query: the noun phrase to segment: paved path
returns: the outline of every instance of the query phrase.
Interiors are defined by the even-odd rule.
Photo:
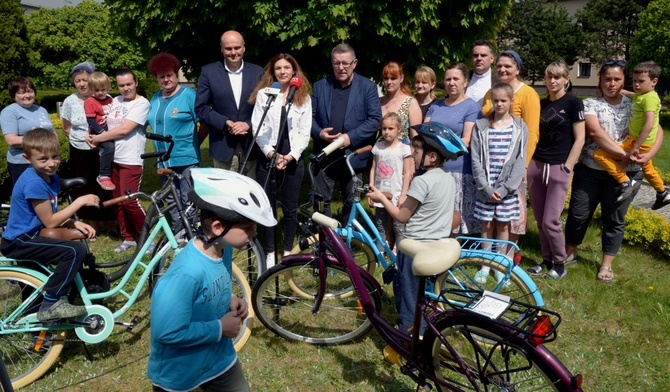
[[[655,201],[656,196],[656,192],[649,184],[646,180],[642,182],[642,185],[631,205],[638,207],[642,207],[646,209],[650,212],[656,213],[664,216],[668,220],[670,221],[670,205],[666,205],[666,206],[660,209],[653,211],[652,212],[651,207]]]

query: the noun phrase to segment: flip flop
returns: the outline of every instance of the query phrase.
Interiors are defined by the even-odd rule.
[[[614,274],[613,269],[609,266],[601,266],[597,275],[597,279],[604,283],[612,283]]]

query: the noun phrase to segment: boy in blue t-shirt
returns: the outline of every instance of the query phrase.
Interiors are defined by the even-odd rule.
[[[31,165],[18,179],[13,189],[7,226],[2,235],[0,251],[6,257],[21,260],[33,260],[45,265],[56,264],[55,269],[43,289],[43,300],[37,314],[37,320],[44,321],[76,317],[84,314],[87,309],[83,306],[75,306],[68,303],[65,297],[87,254],[84,244],[80,242],[44,237],[37,235],[42,228],[51,228],[64,227],[77,229],[91,239],[96,233],[90,225],[71,219],[72,215],[80,208],[86,206],[99,206],[99,196],[90,194],[79,197],[72,204],[60,211],[57,210],[58,196],[60,181],[56,173],[60,164],[59,141],[55,132],[41,128],[37,128],[26,133],[22,138],[23,156]]]
[[[232,340],[240,330],[242,322],[248,315],[248,303],[232,294],[232,248],[245,248],[254,237],[256,223],[268,227],[276,225],[271,206],[263,188],[253,180],[240,174],[220,169],[194,168],[191,172],[193,186],[187,196],[200,210],[201,226],[197,234],[176,257],[163,277],[158,281],[152,298],[150,354],[147,373],[153,384],[153,391],[189,391],[199,388],[205,391],[249,392],[250,388],[237,357]]]
[[[452,175],[443,165],[446,159],[453,159],[467,151],[464,146],[452,144],[452,139],[457,137],[442,124],[434,122],[427,122],[413,128],[419,133],[411,140],[413,149],[412,155],[417,173],[410,184],[406,200],[399,206],[395,205],[373,186],[367,196],[372,200],[383,204],[389,214],[400,223],[406,223],[405,237],[422,241],[431,241],[451,237],[454,208],[455,184]],[[398,313],[397,324],[400,331],[407,331],[412,327],[418,291],[418,280],[412,273],[412,259],[399,251],[396,262],[397,272],[393,284],[396,306]],[[457,149],[457,153],[451,151]]]

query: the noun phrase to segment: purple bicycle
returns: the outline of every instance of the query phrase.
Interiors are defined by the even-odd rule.
[[[399,245],[401,251],[413,258],[413,273],[420,280],[413,331],[420,331],[425,324],[424,334],[411,334],[396,329],[381,316],[380,311],[385,294],[376,279],[356,264],[350,251],[334,230],[340,223],[316,212],[311,219],[319,224],[319,247],[314,253],[284,257],[281,264],[275,266],[260,277],[253,288],[252,303],[257,318],[274,333],[289,340],[320,344],[339,344],[354,341],[374,328],[395,352],[402,371],[417,383],[418,389],[431,390],[434,384],[438,390],[470,391],[581,391],[582,376],[574,375],[542,344],[555,340],[557,328],[561,321],[560,315],[544,308],[522,303],[496,293],[452,289],[444,290],[438,299],[428,296],[423,289],[427,280],[443,273],[456,263],[461,253],[460,245],[453,238],[427,243],[404,239]],[[296,284],[301,285],[298,293],[294,289]],[[444,303],[451,307],[444,311]],[[355,291],[346,290],[353,285]]]

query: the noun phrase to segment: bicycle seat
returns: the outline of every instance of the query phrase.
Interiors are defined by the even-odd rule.
[[[44,228],[40,230],[38,235],[44,237],[48,237],[57,239],[70,240],[77,240],[87,238],[81,231],[73,228]]]
[[[83,177],[75,177],[73,178],[60,178],[60,181],[61,191],[65,192],[72,188],[80,186],[85,185],[87,184],[87,180]]]
[[[452,238],[448,238],[429,242],[423,242],[411,239],[403,239],[398,246],[399,251],[412,258],[412,274],[418,277],[438,275],[450,269],[459,259],[461,254],[461,250],[459,242]]]

